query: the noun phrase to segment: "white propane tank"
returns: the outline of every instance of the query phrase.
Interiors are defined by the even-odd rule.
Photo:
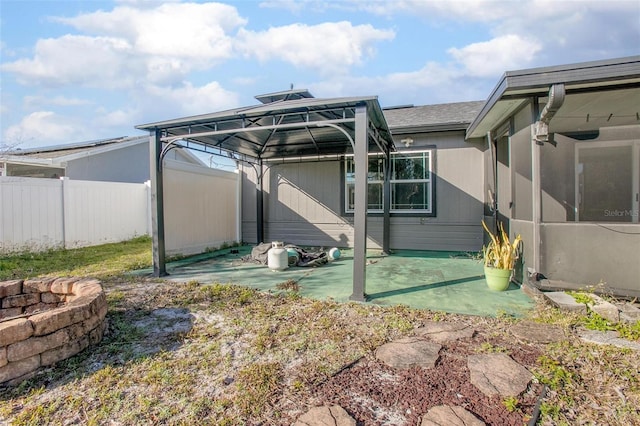
[[[282,242],[272,242],[272,248],[268,252],[268,267],[273,271],[280,271],[284,270],[288,268],[288,255],[287,251],[284,247]]]

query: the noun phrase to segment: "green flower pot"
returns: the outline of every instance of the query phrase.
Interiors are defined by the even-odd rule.
[[[509,287],[512,270],[500,269],[486,266],[484,267],[485,277],[488,286],[491,290],[498,291],[505,291]]]

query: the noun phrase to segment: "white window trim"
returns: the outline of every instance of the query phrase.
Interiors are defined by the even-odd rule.
[[[390,180],[391,188],[393,192],[393,183],[428,183],[428,195],[429,199],[428,205],[429,209],[396,209],[390,208],[390,213],[397,214],[433,214],[434,195],[433,180],[433,157],[435,149],[427,149],[423,150],[417,150],[394,152],[390,153],[393,156],[429,153],[428,158],[428,164],[429,178],[425,179],[404,179]],[[351,215],[355,209],[349,209],[348,190],[349,183],[352,185],[356,182],[347,180],[347,161],[353,158],[353,154],[347,154],[343,161],[345,174],[343,183],[344,187],[344,212]],[[384,184],[384,180],[370,180],[366,184]],[[368,209],[367,213],[383,213],[383,209]],[[382,154],[376,153],[369,153],[369,157],[379,156]]]

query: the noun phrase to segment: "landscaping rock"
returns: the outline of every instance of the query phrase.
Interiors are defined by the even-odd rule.
[[[578,335],[580,339],[586,342],[598,344],[606,344],[615,346],[621,348],[628,348],[636,351],[640,351],[640,343],[620,338],[618,332],[614,331],[603,331],[583,329],[578,329]]]
[[[417,336],[426,337],[438,343],[442,343],[467,338],[471,338],[475,332],[473,328],[464,324],[429,321],[415,331]]]
[[[38,279],[24,280],[22,292],[25,293],[38,293],[49,292],[52,284],[55,279],[53,278],[46,278],[42,279]]]
[[[26,293],[7,297],[2,300],[2,308],[6,309],[7,308],[22,307],[39,303],[40,301],[40,293]]]
[[[415,366],[426,368],[433,368],[439,356],[439,352],[442,346],[436,343],[417,338],[408,337],[380,346],[375,353],[377,359],[389,366],[394,368],[405,369]]]
[[[564,292],[545,292],[544,295],[545,299],[549,301],[553,305],[559,308],[559,309],[573,312],[577,312],[583,314],[587,314],[586,305],[583,303],[578,303],[573,297],[569,295]]]
[[[34,331],[32,323],[28,319],[21,318],[0,323],[0,346],[6,346],[13,343],[24,340],[33,335]]]
[[[628,303],[621,303],[617,306],[620,312],[620,320],[630,324],[634,324],[640,321],[640,309],[631,303],[627,302]]]
[[[608,302],[596,295],[590,295],[595,302],[589,304],[590,309],[602,317],[613,323],[617,323],[620,319],[618,307],[612,303]]]
[[[561,326],[537,323],[528,321],[521,321],[510,328],[510,333],[520,340],[543,344],[561,341],[567,339]]]
[[[0,368],[0,384],[22,376],[31,372],[36,369],[40,366],[40,354],[37,354],[30,357],[16,362],[10,363]]]
[[[9,296],[17,295],[22,293],[22,288],[23,280],[12,280],[10,281],[0,282],[0,298],[3,298]]]
[[[0,309],[0,320],[6,319],[21,315],[22,313],[22,309],[21,307],[18,307],[14,308]]]
[[[63,329],[45,336],[36,337],[11,344],[7,349],[7,358],[9,362],[14,362],[46,351],[63,345],[69,341],[69,337],[66,330]]]
[[[501,397],[516,396],[525,391],[532,377],[530,372],[507,355],[502,353],[490,354],[470,355],[468,358],[468,367],[470,371],[470,380],[472,384],[489,397],[497,395]]]
[[[342,407],[335,405],[330,407],[328,406],[316,407],[312,408],[298,419],[294,425],[295,426],[356,426],[356,422]]]
[[[423,417],[420,426],[485,426],[486,424],[475,416],[475,415],[462,407],[458,406],[441,405],[431,408]]]

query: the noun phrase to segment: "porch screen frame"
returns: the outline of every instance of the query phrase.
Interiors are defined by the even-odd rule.
[[[574,150],[574,203],[575,217],[574,221],[577,223],[614,223],[618,224],[627,223],[640,223],[640,141],[636,140],[615,140],[613,141],[581,142],[576,142]],[[601,148],[613,148],[615,147],[631,147],[632,156],[631,195],[631,221],[627,222],[607,221],[590,221],[580,220],[580,206],[579,155],[581,150]]]

